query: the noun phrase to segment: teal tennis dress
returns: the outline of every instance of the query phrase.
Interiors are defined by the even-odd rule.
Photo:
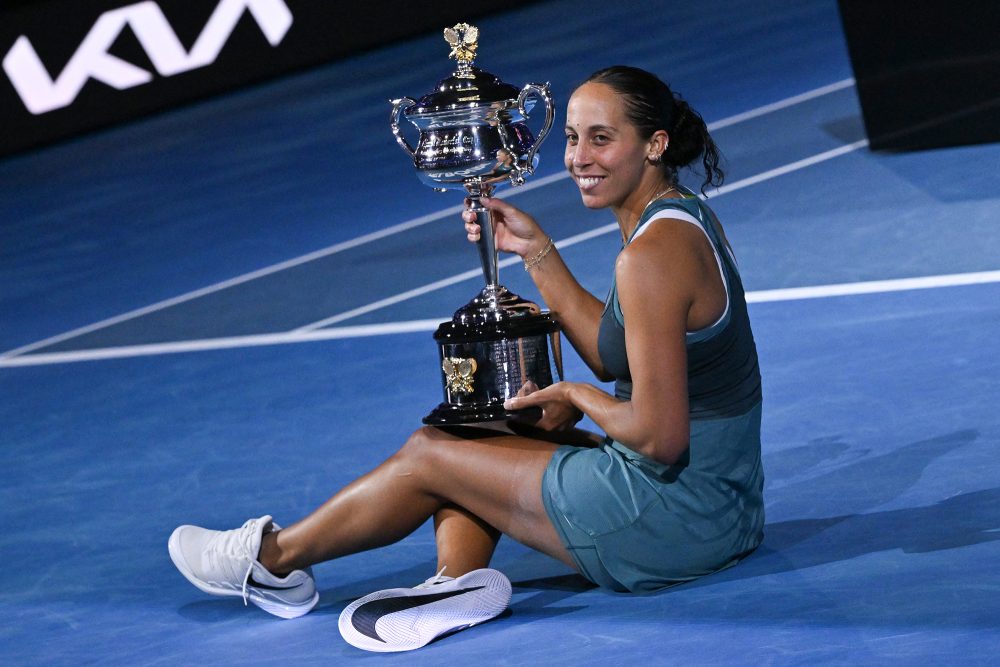
[[[764,521],[763,482],[760,445],[761,385],[756,349],[747,313],[743,287],[733,254],[721,237],[713,212],[698,198],[689,193],[682,199],[660,199],[648,206],[627,244],[662,218],[680,219],[698,226],[711,242],[727,292],[727,306],[718,321],[705,329],[686,334],[690,418],[689,450],[673,465],[667,465],[644,456],[609,438],[597,448],[562,446],[555,453],[544,474],[542,499],[549,517],[582,574],[596,584],[616,591],[651,592],[734,565],[762,542]],[[630,400],[632,387],[625,347],[626,326],[613,284],[601,321],[598,346],[602,364],[615,378],[616,398]]]

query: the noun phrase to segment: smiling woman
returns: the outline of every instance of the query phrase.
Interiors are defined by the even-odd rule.
[[[716,216],[699,198],[677,185],[677,171],[701,158],[706,185],[722,183],[719,154],[702,118],[654,75],[635,68],[618,66],[596,72],[572,94],[567,111],[565,164],[588,208],[610,208],[617,218],[623,244],[609,297],[603,304],[580,287],[535,219],[502,201],[489,201],[497,223],[498,248],[520,254],[545,301],[558,315],[568,338],[599,379],[615,381],[615,397],[587,383],[560,383],[510,402],[513,408],[542,407],[542,428],[559,429],[577,410],[587,415],[608,434],[597,449],[561,446],[547,467],[542,495],[549,516],[578,569],[596,583],[621,590],[652,590],[733,564],[760,544],[763,523],[762,474],[760,459],[760,374],[742,284],[732,251]],[[466,215],[471,240],[480,232]],[[610,513],[608,507],[630,508]]]
[[[583,289],[564,264],[554,243],[531,216],[498,199],[481,200],[493,213],[498,249],[518,254],[575,348],[599,379],[615,379],[614,397],[591,384],[560,382],[540,390],[527,384],[507,409],[536,408],[537,421],[477,427],[425,427],[415,432],[397,453],[368,474],[349,484],[306,518],[282,530],[266,516],[248,521],[241,529],[221,532],[183,525],[169,539],[169,552],[181,573],[204,592],[239,597],[286,619],[308,613],[318,600],[310,565],[396,542],[433,516],[440,573],[416,588],[378,591],[345,608],[340,620],[341,635],[353,645],[370,650],[395,651],[421,647],[436,636],[492,618],[507,606],[511,589],[505,575],[487,568],[501,533],[569,565],[596,584],[618,591],[654,591],[730,566],[755,549],[762,539],[763,513],[760,449],[760,378],[742,285],[731,251],[714,214],[695,195],[676,184],[676,170],[702,155],[708,183],[721,181],[717,153],[703,121],[654,76],[639,69],[619,67],[599,72],[576,90],[568,106],[566,165],[587,207],[612,209],[625,242],[615,267],[615,284],[606,304]],[[607,434],[589,434],[574,427],[586,414]],[[463,213],[470,239],[480,236],[473,212]]]
[[[701,156],[706,178],[702,190],[709,185],[721,185],[724,175],[719,166],[720,156],[702,117],[658,78],[636,68],[617,66],[595,72],[578,90],[568,108],[566,166],[581,181],[575,165],[586,165],[589,154],[580,147],[580,132],[584,131],[584,149],[588,140],[594,142],[595,147],[607,146],[613,139],[637,139],[651,142],[649,157],[652,164],[659,164],[663,168],[662,180],[671,187],[676,186],[677,170],[690,164]],[[597,119],[601,122],[588,128],[573,127],[583,118]]]

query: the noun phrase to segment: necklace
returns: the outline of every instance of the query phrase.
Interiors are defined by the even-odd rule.
[[[672,184],[670,187],[655,194],[647,203],[644,207],[637,221],[641,219],[646,210],[658,199],[671,192],[677,192],[676,187]],[[627,241],[627,236],[624,228],[621,228],[623,246]]]
[[[667,194],[671,192],[676,192],[676,187],[672,185],[666,189],[659,192],[652,197],[647,203],[644,208],[642,214],[657,200]],[[640,220],[642,216],[640,213]]]

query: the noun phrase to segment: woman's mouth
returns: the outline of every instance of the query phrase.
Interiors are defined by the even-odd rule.
[[[578,185],[582,191],[589,191],[598,185],[603,179],[603,177],[591,176],[577,176],[577,181]]]

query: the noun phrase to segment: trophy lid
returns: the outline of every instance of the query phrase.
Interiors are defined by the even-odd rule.
[[[478,45],[479,29],[464,22],[444,30],[444,37],[452,48],[449,57],[458,61],[458,69],[450,76],[439,81],[435,91],[421,97],[416,104],[406,109],[405,114],[409,116],[415,114],[426,114],[459,108],[472,108],[480,106],[491,106],[498,102],[517,99],[520,91],[513,85],[505,83],[492,74],[473,66],[473,62]]]

